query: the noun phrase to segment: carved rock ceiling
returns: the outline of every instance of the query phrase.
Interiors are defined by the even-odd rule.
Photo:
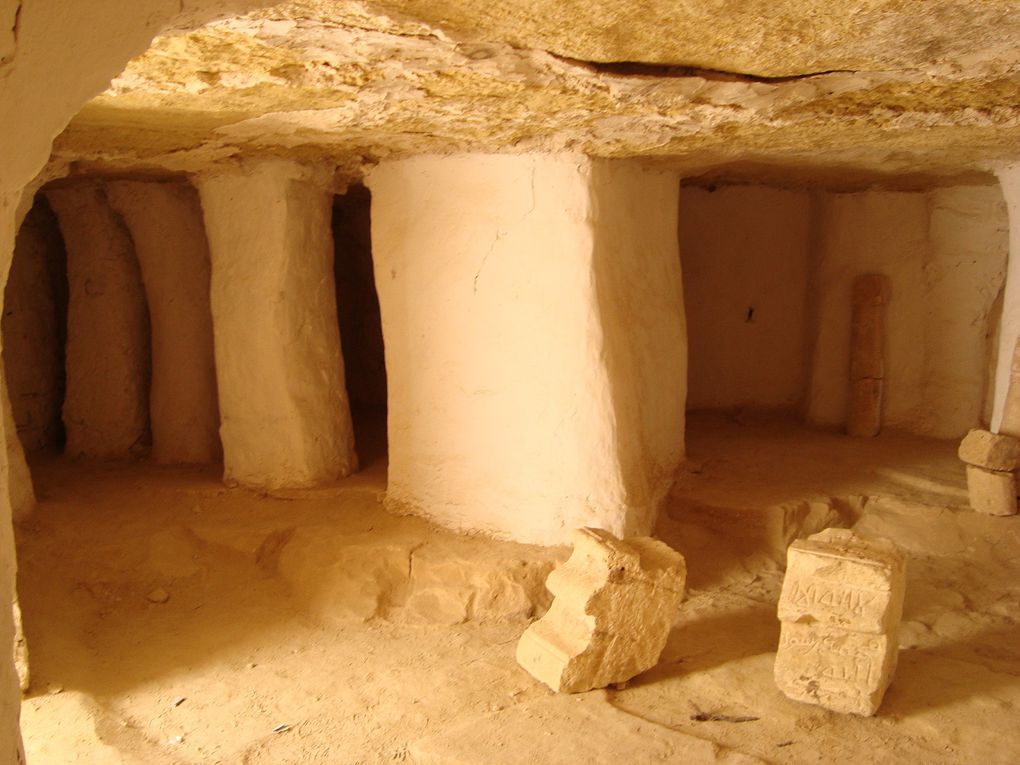
[[[267,154],[330,162],[354,172],[364,163],[408,153],[468,151],[575,151],[603,157],[641,157],[695,176],[822,181],[831,185],[895,176],[917,183],[980,172],[1020,157],[1020,2],[993,0],[507,0],[391,0],[376,4],[297,0],[186,31],[168,31],[83,110],[56,143],[55,155],[91,169],[195,171],[216,162]]]

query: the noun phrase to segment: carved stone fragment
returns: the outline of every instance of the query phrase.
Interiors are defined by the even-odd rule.
[[[620,541],[604,530],[584,528],[573,532],[574,549],[569,559],[549,575],[546,585],[556,598],[547,613],[524,632],[517,648],[517,661],[533,676],[557,692],[579,692],[623,682],[655,665],[664,647],[683,596],[686,573],[685,559],[663,542],[642,536]]]

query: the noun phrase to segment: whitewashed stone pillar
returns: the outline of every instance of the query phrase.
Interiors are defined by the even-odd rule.
[[[598,527],[620,536],[647,534],[683,453],[686,341],[677,240],[678,179],[673,175],[646,171],[631,163],[598,161],[575,155],[463,155],[446,157],[428,156],[381,163],[366,178],[372,193],[373,256],[382,317],[388,380],[389,505],[429,516],[443,525],[539,544],[564,544],[575,527]]]
[[[1009,391],[1014,353],[1020,333],[1020,163],[1000,169],[997,174],[1007,207],[1009,224],[1009,253],[998,342],[998,352],[995,371],[991,431],[999,432]],[[1015,436],[1020,433],[1009,433]]]
[[[211,298],[225,478],[228,483],[271,488],[311,486],[326,483],[355,471],[357,464],[343,370],[332,265],[333,253],[331,226],[332,195],[325,183],[299,164],[272,160],[248,167],[199,177],[198,183],[212,260]]]
[[[66,390],[63,414],[66,432],[66,452],[71,455],[98,458],[126,458],[137,455],[148,435],[149,325],[145,296],[130,235],[110,206],[102,185],[94,181],[47,190],[46,195],[59,221],[67,253],[68,291],[68,326],[66,346]]]
[[[11,462],[12,449],[6,448],[0,452],[0,512],[0,601],[8,603],[11,607],[0,607],[0,761],[13,762],[25,762],[19,726],[21,701],[20,684],[14,661],[15,639],[14,607],[17,597],[15,588],[16,562],[13,532],[11,498]],[[17,226],[16,213],[21,193],[17,192],[0,191],[0,273],[7,275],[13,256]],[[2,416],[0,422],[4,444],[10,444],[11,439],[7,432],[12,420]]]
[[[107,187],[108,198],[129,228],[141,270],[151,322],[152,372],[149,405],[153,441],[152,456],[160,463],[209,463],[220,457],[219,426],[210,302],[210,263],[201,208],[195,189],[184,183],[130,182],[111,182]]]

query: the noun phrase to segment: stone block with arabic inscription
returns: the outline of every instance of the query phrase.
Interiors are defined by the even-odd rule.
[[[895,671],[899,628],[905,585],[904,557],[890,541],[865,539],[846,529],[828,529],[805,540],[794,542],[788,550],[787,572],[777,613],[782,623],[774,673],[778,687],[791,699],[818,704],[835,711],[869,715],[875,714]]]

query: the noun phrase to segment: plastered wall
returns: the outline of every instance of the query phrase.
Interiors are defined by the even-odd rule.
[[[956,187],[936,190],[929,195],[930,258],[925,267],[926,345],[921,406],[917,430],[939,437],[956,438],[978,423],[987,426],[991,418],[995,349],[1009,246],[1009,226],[1002,191],[997,185]]]
[[[807,367],[807,312],[812,199],[809,194],[756,185],[719,187],[714,190],[685,186],[680,193],[679,243],[683,268],[690,351],[689,410],[746,407],[796,409],[804,395]]]
[[[844,425],[848,394],[851,286],[855,275],[878,271],[891,277],[892,292],[887,315],[884,425],[941,438],[954,438],[989,420],[995,345],[1008,246],[1008,224],[1001,188],[991,184],[908,192],[810,193],[754,185],[681,189],[679,233],[690,337],[690,409],[748,407],[802,410],[810,422],[830,426]]]

